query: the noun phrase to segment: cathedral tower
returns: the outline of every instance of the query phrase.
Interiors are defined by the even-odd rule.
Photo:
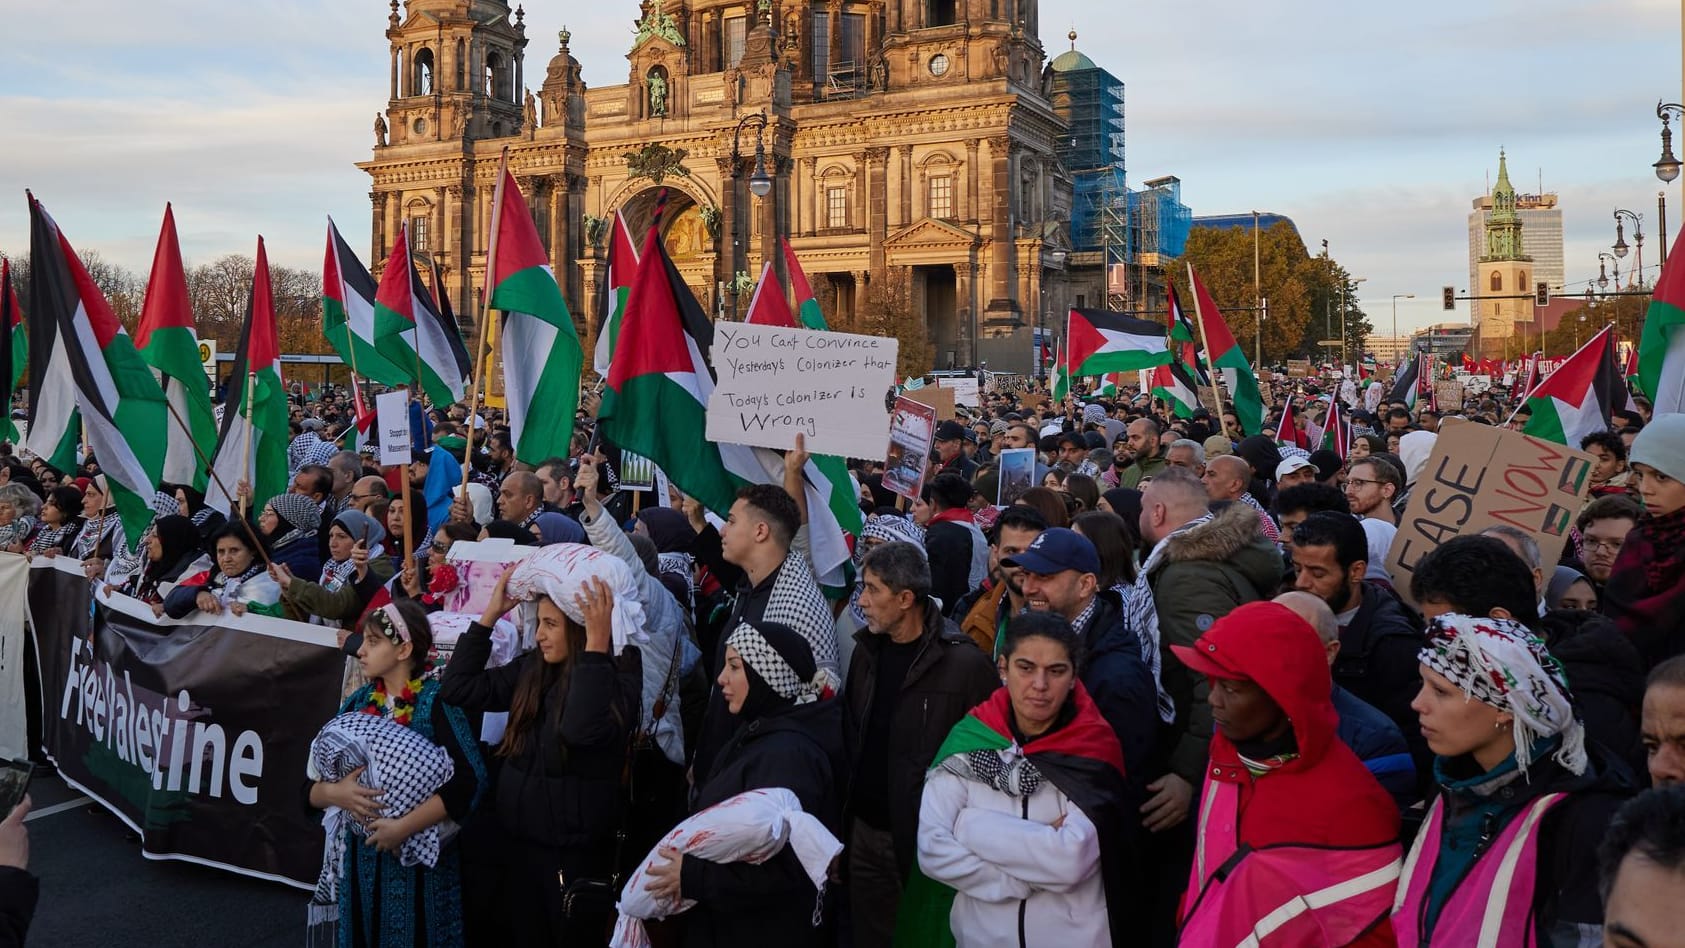
[[[1532,258],[1523,251],[1517,193],[1509,179],[1505,154],[1501,149],[1498,176],[1492,192],[1492,211],[1486,224],[1484,246],[1478,265],[1478,286],[1471,288],[1476,299],[1480,357],[1502,359],[1519,353],[1505,353],[1516,333],[1516,322],[1532,323],[1533,319],[1531,290]]]

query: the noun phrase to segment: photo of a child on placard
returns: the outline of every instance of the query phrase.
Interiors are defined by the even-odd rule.
[[[997,504],[1001,506],[1010,506],[1033,486],[1036,452],[1034,448],[1004,449],[1000,455],[1000,461]]]

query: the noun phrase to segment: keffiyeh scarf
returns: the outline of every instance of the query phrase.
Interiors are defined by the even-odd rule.
[[[28,545],[27,552],[31,554],[40,554],[52,549],[64,550],[68,544],[72,543],[81,527],[80,522],[74,520],[57,527],[42,524]]]
[[[1512,619],[1480,618],[1452,613],[1432,619],[1426,631],[1427,643],[1419,652],[1417,661],[1453,682],[1470,697],[1512,715],[1515,755],[1519,769],[1525,772],[1530,765],[1532,749],[1544,738],[1561,735],[1561,743],[1553,757],[1575,775],[1583,773],[1587,765],[1583,725],[1576,719],[1566,674],[1560,662],[1549,652],[1543,640]]]
[[[271,543],[271,549],[278,548],[297,541],[314,536],[321,523],[320,509],[317,503],[302,495],[283,492],[269,499],[268,504],[290,529]]]
[[[858,603],[864,584],[864,576],[861,569],[865,555],[868,551],[866,539],[875,539],[885,542],[906,542],[914,545],[923,551],[925,530],[907,518],[886,515],[872,518],[865,523],[856,546],[853,557],[857,580],[850,598],[849,607],[853,617],[863,628],[866,624],[866,619]]]
[[[765,621],[787,625],[803,636],[808,642],[820,672],[815,684],[822,689],[838,690],[841,684],[835,635],[835,622],[825,598],[818,585],[812,565],[804,553],[792,549],[780,567],[772,588],[763,616]]]
[[[815,681],[804,681],[776,649],[768,643],[759,630],[747,623],[740,623],[727,640],[727,646],[737,651],[739,655],[776,694],[797,704],[805,704],[820,700],[820,688],[816,682],[823,672],[815,676]]]
[[[1002,750],[981,749],[953,755],[941,762],[940,769],[965,779],[986,785],[1010,797],[1021,798],[1032,796],[1039,790],[1044,779],[1041,773],[1016,744]]]
[[[20,515],[15,517],[10,523],[0,527],[0,548],[8,547],[21,542],[29,536],[37,521],[34,517]]]
[[[155,525],[157,518],[177,514],[180,506],[174,497],[162,491],[157,491],[149,504],[153,512],[153,519],[143,531],[132,550],[125,544],[115,544],[106,576],[108,582],[119,585],[144,568],[147,554],[147,544],[156,532]]]
[[[1157,710],[1160,720],[1167,725],[1175,720],[1174,703],[1162,684],[1160,638],[1156,606],[1148,577],[1161,559],[1166,543],[1160,540],[1153,548],[1147,560],[1139,570],[1130,592],[1123,597],[1126,621],[1139,637],[1143,660],[1149,665],[1155,685]],[[1179,528],[1175,533],[1191,530],[1210,521],[1213,515],[1207,514]]]

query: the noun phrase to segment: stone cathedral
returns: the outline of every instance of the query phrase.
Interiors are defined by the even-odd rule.
[[[372,178],[372,261],[377,272],[405,223],[418,260],[438,264],[456,312],[471,322],[481,311],[492,199],[500,155],[506,149],[588,348],[595,336],[610,220],[620,212],[640,246],[666,193],[659,235],[702,305],[719,318],[740,319],[766,260],[782,272],[779,238],[788,238],[822,303],[840,315],[862,317],[891,288],[926,329],[935,369],[988,362],[993,369],[1028,371],[1037,316],[1064,316],[1072,184],[1055,153],[1068,128],[1050,105],[1036,0],[646,0],[629,14],[626,82],[587,89],[565,29],[543,75],[527,73],[524,9],[488,0],[392,0],[386,35],[390,45],[390,99],[375,119],[373,157],[359,166]]]

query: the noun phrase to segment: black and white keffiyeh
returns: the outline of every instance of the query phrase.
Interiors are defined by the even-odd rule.
[[[727,640],[727,646],[735,650],[738,654],[773,691],[781,697],[800,705],[819,700],[821,689],[816,681],[805,681],[755,627],[747,623],[740,623]]]
[[[1150,668],[1156,689],[1156,706],[1161,722],[1168,724],[1175,721],[1174,703],[1162,684],[1160,638],[1156,606],[1148,577],[1163,555],[1167,545],[1161,540],[1153,549],[1146,562],[1141,566],[1130,594],[1123,597],[1126,621],[1138,636],[1143,658]],[[1213,515],[1207,514],[1186,524],[1174,533],[1180,533],[1197,527],[1210,521]]]
[[[454,775],[454,765],[447,751],[413,730],[389,718],[361,712],[349,712],[329,720],[312,742],[306,768],[310,779],[333,783],[360,767],[366,768],[358,779],[360,785],[381,789],[381,815],[385,818],[401,818],[437,792]],[[345,859],[345,829],[364,836],[365,828],[339,807],[330,807],[322,817],[326,836],[322,870],[311,903],[311,923],[322,922],[337,912],[338,888]],[[401,846],[398,858],[402,866],[436,866],[441,847],[440,826],[435,825],[408,838]]]
[[[951,755],[942,762],[941,769],[965,779],[984,784],[1010,797],[1022,798],[1034,795],[1040,787],[1044,778],[1034,764],[1015,745],[998,751],[986,749]]]
[[[762,617],[766,621],[786,625],[798,632],[809,643],[815,662],[820,668],[820,686],[838,690],[841,684],[835,634],[835,621],[816,579],[812,565],[804,553],[792,549],[780,567]]]

